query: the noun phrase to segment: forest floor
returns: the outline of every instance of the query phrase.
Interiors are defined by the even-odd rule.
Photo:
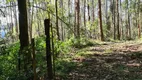
[[[136,41],[131,41],[127,42],[102,42],[101,44],[97,45],[89,46],[84,48],[78,49],[75,50],[74,53],[69,53],[73,56],[71,60],[72,63],[69,64],[76,63],[75,67],[72,69],[71,69],[69,73],[65,75],[66,77],[66,79],[64,80],[142,80],[142,42]],[[65,66],[67,66],[66,64]]]

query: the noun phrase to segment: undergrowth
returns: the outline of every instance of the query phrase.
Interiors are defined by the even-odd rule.
[[[75,68],[76,64],[77,63],[72,62],[71,59],[74,56],[69,54],[71,53],[73,48],[83,48],[88,46],[92,46],[95,44],[90,41],[83,38],[79,40],[71,38],[71,39],[64,41],[60,41],[54,40],[54,51],[52,49],[52,54],[55,53],[54,54],[56,58],[54,58],[55,60],[55,66],[56,74],[64,78],[66,77],[64,75],[68,74],[70,71],[71,70]],[[18,79],[22,80],[26,79],[26,76],[23,75],[22,70],[20,75],[18,72],[18,55],[20,46],[19,42],[18,42],[11,44],[7,45],[3,52],[1,52],[0,57],[0,80],[18,80]],[[43,37],[35,39],[36,56],[36,68],[38,77],[44,76],[46,72],[46,52],[45,47],[46,49],[45,37]]]

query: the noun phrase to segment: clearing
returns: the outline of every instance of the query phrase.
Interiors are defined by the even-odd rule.
[[[142,42],[138,41],[131,41],[127,42],[102,42],[101,44],[90,46],[84,47],[86,48],[77,49],[68,55],[74,56],[68,61],[67,60],[68,64],[67,63],[66,63],[63,65],[67,68],[69,68],[69,72],[64,75],[64,77],[57,78],[57,79],[74,80],[142,80]],[[76,64],[74,66],[74,68],[69,67],[68,65],[69,64]]]

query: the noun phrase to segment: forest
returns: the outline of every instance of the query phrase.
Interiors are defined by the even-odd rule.
[[[0,80],[142,80],[142,16],[142,0],[0,0]]]

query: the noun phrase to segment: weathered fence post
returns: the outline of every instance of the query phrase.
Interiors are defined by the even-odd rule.
[[[53,79],[52,66],[51,52],[50,39],[50,19],[45,19],[44,22],[45,29],[46,41],[46,54],[47,68],[48,76],[49,80],[52,80]]]

